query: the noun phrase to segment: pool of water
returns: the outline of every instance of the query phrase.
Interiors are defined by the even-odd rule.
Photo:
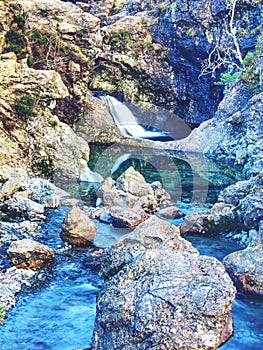
[[[59,237],[60,227],[69,208],[60,208],[47,211],[47,220],[42,226],[43,237],[39,240],[53,248],[57,251],[55,264],[49,272],[50,276],[45,283],[41,283],[32,290],[28,290],[19,296],[17,306],[8,315],[1,327],[0,338],[0,350],[71,350],[89,348],[91,341],[96,309],[96,298],[102,282],[98,274],[98,269],[90,260],[89,250],[71,250],[64,254],[63,245]],[[100,152],[97,146],[92,149],[92,161],[90,165],[94,171],[102,173],[105,177],[110,175],[116,177],[131,165],[141,172],[149,182],[159,180],[171,194],[173,199],[185,213],[194,212],[207,208],[214,202],[219,191],[236,180],[231,170],[223,169],[216,165],[209,162],[202,164],[203,160],[185,157],[177,158],[172,154],[166,152],[159,154],[152,150],[129,149],[112,145]],[[253,298],[238,294],[233,308],[235,335],[220,349],[227,350],[258,350],[263,348],[263,300]],[[214,256],[220,260],[226,255],[240,248],[237,243],[211,237],[207,238],[193,235],[189,235],[184,237],[191,241],[201,254]],[[97,233],[94,244],[99,247],[106,247],[128,232],[97,222]],[[94,203],[96,190],[89,184],[79,186],[74,184],[73,195],[79,190],[78,196],[85,200],[88,205]],[[70,183],[65,186],[70,190]]]

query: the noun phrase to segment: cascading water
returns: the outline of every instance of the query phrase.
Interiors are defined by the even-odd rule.
[[[137,119],[128,107],[123,103],[118,100],[114,97],[103,93],[97,93],[96,95],[104,102],[109,105],[111,114],[116,124],[122,135],[126,137],[130,137],[146,139],[164,141],[169,141],[174,139],[167,133],[157,129],[149,130],[138,123]]]

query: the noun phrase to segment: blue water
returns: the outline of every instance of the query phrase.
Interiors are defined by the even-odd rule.
[[[91,341],[96,309],[96,298],[102,282],[98,274],[99,266],[92,262],[89,249],[85,250],[69,250],[66,254],[59,236],[62,221],[69,208],[60,208],[46,212],[48,219],[43,225],[41,231],[43,235],[38,239],[56,250],[56,261],[48,273],[48,280],[41,281],[31,290],[27,290],[19,296],[16,308],[10,311],[0,329],[0,350],[71,350],[89,348]],[[149,182],[159,180],[172,195],[172,197],[185,213],[207,208],[214,202],[220,189],[235,181],[233,173],[225,171],[211,164],[205,169],[199,163],[195,164],[195,171],[186,161],[181,159],[176,163],[174,157],[169,154],[159,155],[138,151],[133,153],[125,148],[120,151],[116,147],[105,154],[104,171],[116,177],[126,168],[132,165],[142,172]],[[235,335],[220,349],[227,350],[263,350],[263,304],[262,300],[238,294],[233,308]],[[214,256],[221,260],[226,255],[241,248],[234,242],[230,242],[225,239],[185,236],[202,254]],[[114,242],[126,232],[122,230],[97,222],[97,233],[94,244],[100,247],[105,247]],[[82,184],[78,195],[90,205],[94,202],[94,190],[87,184],[87,188]],[[99,164],[95,161],[99,159],[94,156],[93,170],[97,170],[103,163],[101,158]],[[75,184],[74,193],[77,193]]]

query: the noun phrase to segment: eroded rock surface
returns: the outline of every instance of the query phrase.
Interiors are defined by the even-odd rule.
[[[222,264],[215,259],[210,257],[200,256],[190,243],[180,237],[178,228],[154,216],[138,226],[132,233],[126,235],[106,250],[104,254],[104,266],[102,272],[105,282],[98,298],[95,326],[92,348],[97,350],[112,349],[178,349],[183,347],[187,349],[216,349],[222,341],[222,334],[228,322],[228,318],[233,302],[235,294],[235,289]]]

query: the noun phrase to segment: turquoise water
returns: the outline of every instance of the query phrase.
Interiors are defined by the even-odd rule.
[[[89,250],[73,250],[65,251],[59,237],[59,233],[63,219],[69,209],[65,207],[47,211],[48,220],[43,224],[41,231],[44,236],[39,240],[56,250],[56,260],[54,265],[48,272],[48,278],[44,282],[40,281],[33,290],[27,290],[18,297],[17,307],[11,310],[0,329],[0,350],[67,350],[82,349],[90,347],[96,309],[96,298],[102,282],[98,274],[99,265],[91,259]],[[155,151],[140,149],[133,149],[121,146],[112,145],[102,152],[97,146],[92,149],[92,161],[90,165],[95,171],[100,169],[104,176],[111,175],[115,177],[132,165],[144,175],[148,182],[159,180],[171,194],[173,199],[185,213],[192,212],[209,207],[216,199],[218,192],[227,185],[235,181],[235,175],[230,170],[209,162],[202,164],[204,160],[184,157],[178,158],[174,155],[167,152],[156,153]],[[221,349],[226,350],[258,350],[263,348],[263,301],[255,298],[250,298],[238,293],[233,310],[235,334]],[[225,239],[209,238],[185,235],[202,254],[214,256],[221,260],[226,255],[240,248],[235,242],[230,242]],[[94,244],[100,247],[106,247],[127,232],[101,223],[97,222],[97,234]],[[96,197],[96,190],[88,184],[79,186],[75,183],[73,193],[86,201],[88,205],[94,204]],[[72,186],[66,183],[67,190]]]

